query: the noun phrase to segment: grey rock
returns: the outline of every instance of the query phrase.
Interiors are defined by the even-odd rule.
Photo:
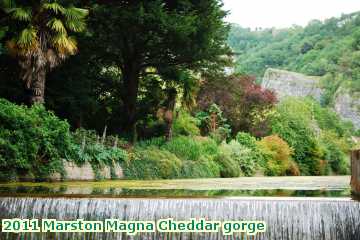
[[[321,96],[324,91],[319,85],[319,78],[304,75],[299,73],[276,69],[269,68],[265,73],[262,83],[262,87],[269,89],[274,91],[280,101],[285,97],[289,96],[296,97],[312,97],[320,102]],[[335,94],[334,106],[334,110],[343,120],[352,122],[356,129],[360,129],[360,92],[351,92],[341,87]]]

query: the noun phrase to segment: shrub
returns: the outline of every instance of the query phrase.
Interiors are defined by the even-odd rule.
[[[237,142],[238,142],[242,145],[247,147],[252,150],[253,158],[255,159],[259,166],[264,167],[266,163],[261,151],[258,148],[256,138],[251,135],[248,133],[242,132],[238,132],[237,136],[236,137]]]
[[[185,160],[189,160],[194,161],[199,160],[201,156],[213,156],[218,152],[218,148],[215,142],[209,138],[201,137],[194,138],[190,137],[181,136],[175,138],[168,142],[163,145],[162,148],[174,154],[179,158]]]
[[[349,158],[347,153],[350,151],[350,144],[346,142],[343,138],[339,138],[335,132],[329,131],[324,131],[321,135],[321,142],[324,149],[324,158],[326,162],[330,167],[332,172],[338,174],[349,174],[350,164]],[[326,170],[325,174],[329,173]]]
[[[253,153],[251,149],[244,146],[237,142],[233,140],[229,143],[223,143],[220,147],[220,152],[224,155],[232,159],[240,168],[242,173],[246,176],[250,176],[254,174],[257,166],[257,160]]]
[[[200,129],[198,128],[199,122],[196,118],[192,117],[190,114],[184,111],[179,111],[178,115],[173,124],[173,132],[175,136],[182,135],[189,136],[193,136],[200,135]]]
[[[313,121],[311,107],[304,100],[292,98],[288,98],[283,100],[276,108],[277,114],[274,115],[271,121],[272,133],[277,135],[287,142],[294,151],[294,159],[299,166],[302,175],[319,175],[320,173],[318,168],[324,153],[321,151],[320,144],[316,136],[316,122]]]
[[[213,178],[220,177],[220,167],[213,159],[206,156],[202,156],[201,158],[196,161],[183,161],[182,177],[189,178]]]
[[[256,143],[256,138],[251,135],[248,133],[242,132],[238,132],[236,136],[236,140],[242,145],[247,147],[253,150],[257,148]]]
[[[181,175],[182,162],[173,154],[165,150],[160,149],[155,147],[150,147],[145,149],[141,148],[136,149],[133,157],[128,160],[124,165],[124,173],[127,178],[132,179],[165,179],[176,178]]]
[[[45,178],[56,172],[63,173],[63,169],[62,158],[65,158],[72,150],[72,138],[69,131],[69,127],[68,123],[57,118],[53,113],[46,111],[44,107],[40,105],[36,105],[30,108],[23,106],[19,106],[2,99],[0,99],[0,167],[2,177],[6,179],[28,175],[40,179]]]
[[[266,175],[275,176],[281,176],[286,175],[290,173],[298,175],[299,172],[295,163],[292,161],[291,156],[293,153],[293,151],[286,142],[276,135],[265,137],[260,141],[259,140],[258,145],[263,154],[267,162],[267,166],[265,172]]]
[[[226,178],[239,177],[241,173],[240,165],[229,155],[231,154],[223,154],[221,153],[216,156],[214,160],[217,162],[220,168],[220,175],[221,177]]]

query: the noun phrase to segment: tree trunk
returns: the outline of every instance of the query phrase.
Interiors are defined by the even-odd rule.
[[[166,123],[166,129],[165,136],[167,141],[169,141],[172,139],[173,133],[172,128],[174,116],[174,113],[176,101],[177,92],[175,88],[173,88],[168,91],[168,97],[164,119]]]
[[[45,68],[41,68],[38,72],[35,73],[36,77],[37,78],[34,78],[32,83],[31,86],[30,104],[34,104],[38,103],[43,104],[45,101],[44,96],[45,98],[45,88],[46,76],[46,72]]]
[[[124,66],[123,73],[123,84],[122,99],[124,106],[123,105],[124,111],[124,120],[123,129],[131,138],[133,142],[136,142],[137,134],[136,128],[137,116],[137,100],[139,85],[140,67],[133,63],[130,63]]]
[[[45,93],[46,71],[45,67],[41,67],[35,72],[31,69],[24,69],[24,71],[21,76],[24,82],[25,94],[26,92],[27,97],[27,101],[30,106],[37,103],[42,104],[46,101],[44,99]],[[31,67],[33,66],[29,66],[29,68]]]

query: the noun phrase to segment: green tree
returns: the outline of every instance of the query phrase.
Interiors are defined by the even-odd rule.
[[[139,89],[145,78],[149,74],[148,69],[153,68],[157,70],[170,67],[179,67],[199,71],[214,64],[222,61],[223,57],[228,51],[226,44],[228,26],[223,20],[226,14],[221,8],[221,2],[217,0],[208,0],[192,1],[188,0],[178,1],[151,0],[151,1],[115,1],[105,4],[99,4],[94,7],[94,13],[91,23],[93,35],[96,39],[96,45],[101,47],[107,57],[106,61],[116,63],[122,71],[121,94],[123,120],[122,127],[125,132],[134,133],[136,124],[139,117],[138,107]]]
[[[77,43],[74,37],[69,35],[70,32],[81,32],[85,30],[85,19],[88,14],[86,9],[77,8],[71,5],[67,6],[62,5],[59,1],[53,0],[46,1],[42,0],[34,1],[29,1],[3,0],[1,6],[2,11],[6,13],[8,24],[11,30],[7,37],[7,46],[9,53],[18,59],[21,69],[20,77],[23,81],[25,89],[29,97],[29,103],[43,103],[44,99],[46,75],[50,70],[57,66],[67,57],[76,53],[77,49]]]

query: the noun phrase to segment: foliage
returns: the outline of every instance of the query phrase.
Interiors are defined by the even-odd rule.
[[[205,111],[215,103],[221,110],[223,115],[228,121],[233,133],[240,131],[250,132],[260,136],[267,132],[266,120],[257,123],[255,127],[253,124],[253,119],[254,117],[253,112],[261,112],[267,109],[271,109],[276,102],[276,97],[271,91],[263,89],[260,85],[256,84],[254,78],[247,76],[239,76],[234,75],[226,77],[209,77],[201,87],[197,99],[200,110]],[[264,126],[261,132],[259,126]]]
[[[163,145],[162,148],[174,154],[178,157],[185,160],[196,161],[200,159],[203,156],[215,155],[217,152],[217,147],[216,143],[212,140],[207,138],[194,138],[182,136],[179,136],[168,142]]]
[[[322,85],[325,89],[322,101],[325,106],[331,104],[335,93],[341,85],[354,91],[360,90],[359,78],[360,68],[358,64],[359,57],[360,15],[358,11],[350,14],[344,14],[338,18],[331,18],[324,21],[314,20],[309,23],[306,27],[295,26],[283,29],[260,29],[252,30],[233,24],[229,35],[228,42],[234,52],[241,53],[237,58],[236,67],[237,72],[245,74],[256,75],[259,81],[267,68],[277,68],[304,73],[304,74],[324,77],[322,81]]]
[[[226,118],[223,116],[223,112],[222,111],[216,104],[212,104],[206,111],[201,111],[196,114],[196,118],[198,119],[200,123],[200,127],[203,135],[209,135],[218,143],[220,143],[225,140],[230,136],[231,130]]]
[[[10,54],[18,59],[20,65],[23,71],[20,72],[20,76],[24,82],[24,85],[30,96],[30,103],[44,103],[45,74],[51,69],[59,65],[64,59],[70,55],[74,55],[77,51],[77,43],[74,37],[69,34],[72,32],[78,33],[85,30],[85,19],[88,14],[88,10],[74,7],[73,5],[69,6],[63,5],[57,1],[22,1],[11,0],[7,1],[2,1],[1,10],[6,13],[6,23],[11,30],[7,32],[6,41],[7,39],[7,48]]]
[[[199,124],[196,118],[193,117],[188,113],[184,111],[179,111],[178,115],[173,124],[173,132],[175,136],[179,135],[192,136],[200,135],[200,131],[198,127]]]
[[[268,136],[263,138],[257,143],[267,162],[267,166],[265,172],[266,175],[274,176],[295,175],[300,175],[300,172],[297,167],[292,161],[291,155],[293,154],[293,151],[286,142],[276,135],[271,135],[273,136]]]
[[[308,99],[302,99],[288,98],[279,104],[276,109],[276,113],[272,119],[272,129],[273,133],[278,135],[288,143],[294,150],[294,159],[299,166],[300,171],[302,175],[314,174],[318,175],[327,173],[327,164],[334,161],[335,157],[337,164],[345,166],[344,154],[347,154],[352,145],[349,139],[351,127],[346,123],[342,122],[336,114],[332,110],[325,108],[321,108],[319,104],[312,100]],[[344,168],[336,166],[332,169],[335,172],[343,171]],[[329,135],[329,131],[332,132],[332,136],[339,141],[329,140],[332,138],[324,137]],[[332,156],[330,152],[337,156]]]
[[[213,158],[218,154],[218,147],[211,139],[202,138],[194,139],[190,137],[181,136],[175,138],[169,142],[165,142],[156,146],[156,144],[139,144],[135,147],[133,157],[128,160],[123,166],[125,169],[125,175],[130,178],[140,179],[183,178],[195,178],[220,177],[220,167]]]
[[[242,145],[236,141],[233,140],[228,143],[223,143],[220,147],[220,152],[227,157],[231,158],[240,168],[242,175],[247,176],[251,176],[255,173],[257,166],[257,160],[253,153],[251,149],[246,147]],[[233,167],[237,168],[236,166]]]
[[[32,176],[39,179],[45,178],[56,172],[63,173],[63,168],[62,159],[72,152],[72,138],[69,131],[69,126],[66,121],[62,121],[52,113],[45,110],[43,106],[36,105],[30,108],[23,106],[18,106],[0,98],[0,166],[2,178],[11,178],[25,176]]]
[[[329,131],[323,131],[321,135],[321,142],[324,149],[324,158],[328,163],[327,169],[324,170],[325,174],[329,174],[329,171],[336,174],[349,174],[350,164],[349,155],[351,143],[350,145],[344,138],[340,138],[335,132],[327,130]]]
[[[98,47],[97,51],[105,55],[104,62],[115,64],[122,71],[122,78],[117,88],[121,89],[119,97],[122,103],[122,128],[127,132],[136,130],[135,126],[141,115],[137,108],[141,97],[141,87],[148,84],[146,75],[158,75],[165,81],[161,83],[171,82],[187,92],[189,80],[190,78],[177,73],[191,71],[198,73],[210,66],[216,69],[223,64],[222,56],[229,52],[226,42],[228,27],[223,20],[226,14],[218,0],[184,1],[164,1],[153,0],[149,1],[114,1],[97,4],[93,6],[93,14],[89,21],[90,28],[94,35],[94,41]]]
[[[215,157],[215,161],[219,164],[220,170],[220,176],[224,178],[226,178],[239,177],[242,173],[240,166],[236,160],[229,155],[231,154],[226,154],[220,153]]]
[[[197,161],[184,161],[183,169],[182,170],[182,177],[189,178],[215,178],[220,177],[220,167],[211,157],[207,156],[203,156]]]
[[[132,179],[166,179],[179,177],[181,172],[182,162],[173,154],[165,150],[162,150],[155,147],[144,148],[146,149],[141,148],[136,151],[133,157],[128,160],[124,165],[124,173],[127,178]]]
[[[320,173],[318,168],[323,153],[321,151],[312,120],[312,112],[310,107],[305,103],[299,99],[294,99],[290,98],[280,103],[277,107],[277,115],[272,118],[272,132],[286,141],[294,150],[294,159],[299,166],[300,171],[302,175],[319,175]]]
[[[250,133],[242,132],[238,132],[236,136],[236,140],[242,145],[247,147],[253,150],[256,149],[256,138],[249,134]]]

